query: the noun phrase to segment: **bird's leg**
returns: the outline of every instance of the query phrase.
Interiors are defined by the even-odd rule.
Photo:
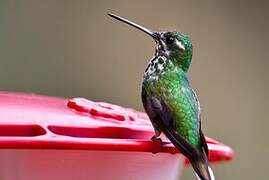
[[[155,135],[152,136],[151,139],[153,142],[156,142],[162,145],[171,144],[168,142],[163,142],[161,138],[159,137],[161,133],[161,131],[157,130],[155,130]]]
[[[161,133],[162,132],[155,129],[155,135],[153,135],[151,139],[153,143],[157,143],[158,145],[158,147],[162,146],[160,145],[170,144],[166,142],[165,141],[164,143],[160,137],[159,137]],[[159,149],[160,148],[155,148],[152,152],[154,154],[158,153],[159,151]]]
[[[161,145],[163,143],[160,137],[159,137],[161,133],[161,131],[158,131],[158,130],[154,128],[155,132],[155,133],[152,137],[151,139],[153,143],[158,143],[156,144]],[[158,153],[159,152],[159,148],[153,148],[155,149],[151,152],[154,154]]]
[[[161,131],[154,129],[155,131],[155,135],[153,135],[151,139],[153,142],[157,142],[161,144],[163,144],[163,142],[161,138],[159,137],[161,133]]]
[[[156,136],[155,134],[154,137],[153,135],[151,139],[153,142],[157,142],[161,144],[163,143],[163,142],[161,138]]]

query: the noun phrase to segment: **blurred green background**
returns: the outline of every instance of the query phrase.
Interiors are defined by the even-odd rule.
[[[19,91],[67,97],[73,97],[80,96],[94,100],[112,102],[117,104],[142,110],[142,106],[140,98],[140,90],[143,73],[149,59],[153,56],[155,43],[147,36],[136,30],[109,18],[105,13],[112,12],[130,19],[154,30],[176,30],[186,32],[192,37],[194,48],[193,62],[190,71],[190,77],[192,85],[196,90],[202,105],[203,125],[206,135],[221,141],[233,147],[237,155],[233,162],[215,165],[213,167],[217,179],[223,180],[268,179],[269,145],[267,128],[269,127],[269,100],[268,96],[269,88],[269,59],[269,22],[269,1],[198,1],[184,0],[164,1],[106,1],[102,0],[94,1],[71,1],[66,0],[54,1],[28,0],[23,1],[7,0],[0,0],[0,89],[8,91]],[[195,179],[191,168],[184,171],[183,179]]]

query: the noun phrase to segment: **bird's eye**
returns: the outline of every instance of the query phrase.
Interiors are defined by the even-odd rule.
[[[166,35],[165,40],[168,44],[173,44],[175,42],[175,38],[171,36],[167,36]]]

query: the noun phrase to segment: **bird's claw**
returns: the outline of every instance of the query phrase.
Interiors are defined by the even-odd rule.
[[[161,138],[154,135],[151,139],[153,143],[157,143],[159,146],[158,147],[162,146],[160,145],[170,144],[167,142],[163,142]],[[157,151],[153,151],[151,152],[155,154],[159,152],[158,148],[156,146],[155,150]]]
[[[155,135],[150,139],[154,142],[156,142],[162,144],[163,142],[161,138],[155,136]]]

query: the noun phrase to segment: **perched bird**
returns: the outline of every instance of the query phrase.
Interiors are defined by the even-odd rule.
[[[118,20],[128,24],[144,32],[153,38],[157,45],[155,54],[145,71],[142,87],[142,99],[145,110],[149,117],[155,130],[155,134],[152,138],[153,141],[162,141],[159,137],[162,131],[180,152],[188,158],[199,178],[203,180],[214,180],[214,176],[208,164],[208,149],[204,135],[201,126],[201,121],[200,104],[194,91],[190,86],[187,73],[191,63],[193,50],[191,41],[188,35],[180,32],[153,32],[143,27],[128,20],[113,14],[107,14],[110,16]]]

